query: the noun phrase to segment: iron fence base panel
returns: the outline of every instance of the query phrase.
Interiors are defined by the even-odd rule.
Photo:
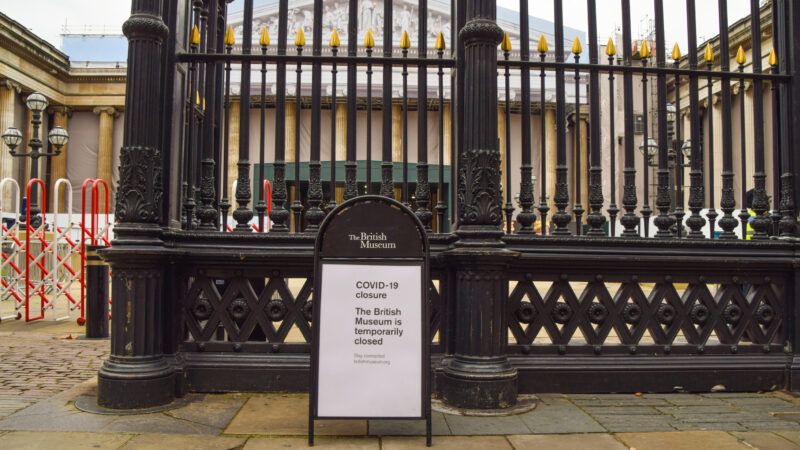
[[[307,392],[309,385],[309,355],[239,354],[188,354],[184,367],[186,387],[191,392]]]
[[[793,392],[800,392],[800,355],[792,355],[790,365],[789,363],[787,378],[788,376],[788,389]]]

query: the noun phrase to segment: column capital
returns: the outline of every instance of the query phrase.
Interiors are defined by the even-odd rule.
[[[74,111],[74,109],[70,107],[62,105],[52,105],[47,108],[48,113],[57,114],[61,114],[71,118]]]
[[[101,106],[93,108],[93,112],[94,114],[99,115],[103,113],[110,115],[113,117],[117,117],[118,116],[118,112],[115,107],[109,106]]]
[[[0,87],[4,87],[10,90],[16,91],[16,95],[21,93],[21,85],[17,82],[7,78],[5,79],[0,80]]]

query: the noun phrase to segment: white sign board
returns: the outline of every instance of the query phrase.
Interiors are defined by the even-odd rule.
[[[322,262],[321,268],[319,324],[318,383],[318,417],[422,417],[424,413],[421,400],[423,389],[422,360],[420,350],[422,346],[422,264],[404,265],[379,265],[330,263]]]

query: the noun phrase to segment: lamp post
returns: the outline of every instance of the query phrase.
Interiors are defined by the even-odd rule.
[[[47,99],[40,92],[34,92],[27,97],[26,104],[32,115],[33,132],[28,144],[31,150],[23,153],[17,152],[16,148],[22,143],[22,134],[19,129],[12,126],[5,130],[2,136],[3,141],[9,147],[11,157],[31,158],[31,168],[30,179],[38,178],[38,168],[39,158],[44,157],[58,156],[61,152],[61,148],[69,141],[69,136],[66,130],[60,127],[53,127],[48,134],[48,141],[57,149],[53,152],[42,151],[43,144],[40,138],[41,115],[48,105]],[[40,210],[36,200],[36,187],[33,186],[27,206],[30,210],[31,226],[36,229],[41,226]],[[21,217],[20,221],[24,221],[24,217]]]

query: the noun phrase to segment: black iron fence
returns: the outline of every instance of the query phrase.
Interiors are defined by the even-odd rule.
[[[289,29],[290,2],[277,1],[277,46],[254,27],[254,0],[243,0],[241,13],[231,14],[225,0],[133,0],[133,15],[126,25],[130,48],[126,126],[117,209],[117,242],[105,255],[113,266],[112,355],[100,372],[99,400],[105,405],[131,407],[162,403],[185,391],[306,389],[314,296],[312,279],[315,231],[333,204],[366,193],[394,196],[411,205],[431,233],[431,330],[437,388],[451,404],[484,407],[479,396],[461,395],[478,385],[495,393],[495,408],[520,392],[707,390],[718,384],[735,391],[797,387],[798,312],[794,137],[800,117],[790,107],[800,99],[795,58],[800,17],[791,1],[750,2],[750,66],[732,67],[726,0],[718,0],[720,36],[703,49],[697,45],[695,0],[668,3],[677,10],[687,9],[688,55],[666,53],[664,0],[654,0],[655,37],[634,43],[629,0],[620,0],[622,27],[620,50],[597,46],[596,0],[587,0],[588,36],[567,51],[563,1],[556,0],[552,37],[529,36],[528,1],[520,1],[519,53],[496,25],[494,0],[450,1],[449,37],[429,28],[427,0],[419,0],[416,50],[393,19],[393,1],[386,0],[380,30],[360,34],[359,0],[348,0],[345,26],[328,35],[323,0],[316,0],[302,32]],[[745,102],[733,103],[734,86],[753,85],[752,130],[741,124]],[[774,49],[764,68],[762,52],[767,17]],[[670,104],[687,118],[669,125]],[[264,178],[271,182],[271,200],[261,193]],[[416,158],[409,137],[417,127]],[[744,182],[752,159],[752,183]],[[750,225],[753,239],[742,239]]]

